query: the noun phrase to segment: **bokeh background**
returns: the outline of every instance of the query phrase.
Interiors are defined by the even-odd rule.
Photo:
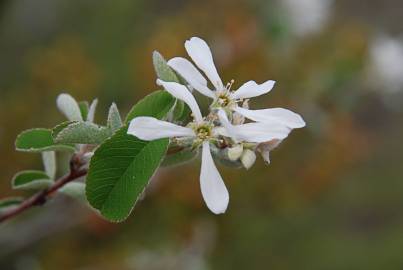
[[[308,127],[295,131],[272,155],[272,165],[266,166],[260,158],[250,171],[220,168],[230,192],[230,207],[225,215],[215,216],[204,206],[198,184],[199,161],[180,167],[159,170],[142,200],[125,223],[111,224],[103,220],[82,204],[61,195],[43,208],[32,210],[0,227],[0,270],[99,269],[181,270],[236,269],[403,269],[403,15],[403,2],[399,0],[350,1],[346,0],[224,0],[220,1],[150,0],[2,0],[0,6],[0,197],[26,194],[10,190],[10,179],[19,169],[41,169],[40,155],[14,152],[14,139],[20,131],[34,127],[51,127],[64,120],[55,107],[55,99],[60,92],[68,92],[80,100],[100,99],[100,105],[96,117],[99,123],[104,123],[110,103],[115,101],[123,113],[144,96],[157,89],[151,59],[152,50],[158,50],[167,58],[186,55],[182,42],[192,36],[202,36],[211,45],[216,63],[225,82],[235,78],[235,87],[250,79],[261,82],[270,78],[279,82],[271,93],[252,102],[252,108],[285,107],[302,114]]]

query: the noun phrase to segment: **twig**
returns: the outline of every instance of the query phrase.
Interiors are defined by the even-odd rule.
[[[83,165],[79,156],[75,154],[70,162],[70,173],[58,179],[49,187],[33,195],[25,200],[18,206],[7,211],[0,215],[0,223],[1,223],[18,215],[28,209],[35,206],[40,206],[46,203],[50,196],[61,188],[66,184],[79,178],[87,174],[87,169],[79,169]]]

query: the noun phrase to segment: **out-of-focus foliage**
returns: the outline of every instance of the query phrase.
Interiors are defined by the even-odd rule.
[[[397,75],[402,69],[402,2],[397,0],[352,1],[286,0],[161,1],[132,0],[100,1],[56,0],[11,0],[0,2],[0,154],[1,165],[0,197],[26,195],[30,193],[10,192],[9,181],[15,172],[26,168],[43,169],[38,156],[14,152],[14,140],[19,131],[38,126],[51,128],[54,123],[62,121],[64,116],[55,113],[54,101],[58,94],[66,91],[81,101],[98,97],[101,102],[97,117],[106,119],[110,103],[115,102],[125,116],[134,103],[157,88],[152,63],[152,52],[158,49],[165,57],[184,56],[183,41],[194,35],[203,37],[212,46],[216,63],[225,82],[235,78],[235,87],[250,79],[260,82],[271,78],[277,81],[275,89],[268,95],[252,104],[252,108],[285,107],[302,114],[307,123],[307,128],[294,132],[272,155],[272,165],[266,166],[260,159],[250,171],[223,169],[223,176],[230,191],[230,207],[225,215],[215,217],[205,208],[199,190],[197,162],[185,166],[159,170],[134,213],[125,223],[113,226],[62,194],[46,208],[33,210],[0,228],[0,269],[281,269],[401,269],[403,265],[401,253],[403,246],[403,145],[401,141],[403,134],[403,87],[401,77]]]

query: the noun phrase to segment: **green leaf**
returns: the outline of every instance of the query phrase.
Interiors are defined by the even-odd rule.
[[[150,178],[158,167],[164,156],[168,145],[168,139],[164,139],[148,142],[140,140],[133,136],[127,134],[127,125],[117,131],[112,137],[108,139],[96,150],[94,155],[91,160],[86,182],[86,195],[89,202],[94,208],[98,209],[103,216],[107,219],[114,222],[124,221],[130,213],[139,197],[148,183]],[[158,91],[146,97],[134,106],[128,115],[125,122],[127,123],[136,116],[151,116],[161,119],[167,114],[175,103],[175,99],[171,95],[164,91]]]
[[[71,144],[100,144],[112,135],[112,133],[110,129],[106,127],[99,126],[95,124],[88,122],[74,122],[69,125],[59,132],[54,139],[56,143]]]
[[[86,101],[82,101],[78,103],[81,113],[83,119],[87,119],[89,110],[89,103]]]
[[[9,208],[17,206],[24,200],[22,197],[8,197],[10,198],[5,198],[0,200],[0,212]]]
[[[99,210],[104,217],[111,221],[116,222],[123,221],[131,212],[138,198],[141,194],[148,183],[150,178],[158,167],[166,151],[168,144],[168,139],[164,139],[148,142],[142,141],[132,136],[127,134],[127,127],[123,127],[97,149],[91,160],[87,181],[86,194],[88,200],[93,207]]]
[[[152,59],[153,57],[153,63],[155,71],[158,77],[159,78],[164,81],[171,82],[179,82],[178,78],[175,72],[168,66],[166,61],[162,55],[157,51],[154,51],[153,54]]]
[[[54,151],[45,151],[47,152],[42,152],[42,158],[46,174],[52,179],[54,179],[56,175],[56,156]]]
[[[138,116],[150,116],[161,119],[170,111],[172,107],[175,103],[175,99],[167,92],[163,90],[159,90],[154,92],[143,99],[136,104],[127,115],[125,122],[127,124],[134,118]]]
[[[107,124],[108,122],[108,127],[114,132],[121,128],[123,124],[122,123],[121,117],[118,109],[115,103],[113,103],[110,108],[109,110],[108,119]]]
[[[41,189],[49,187],[53,182],[48,175],[44,172],[31,170],[32,171],[24,171],[17,173],[14,177],[12,181],[12,187],[15,189]]]
[[[85,183],[79,182],[70,182],[63,186],[59,191],[60,192],[66,195],[79,200],[81,201],[85,201]]]
[[[57,151],[74,151],[75,149],[73,145],[61,144],[55,143],[52,136],[52,130],[40,128],[34,129],[27,130],[21,133],[17,138],[15,143],[17,151],[32,152]]]
[[[71,95],[67,94],[60,94],[57,99],[57,106],[62,113],[66,116],[68,120],[73,121],[83,121],[83,120],[79,104],[77,102]]]

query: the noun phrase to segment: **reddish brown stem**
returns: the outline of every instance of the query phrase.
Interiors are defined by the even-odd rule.
[[[20,205],[5,212],[0,215],[0,223],[1,223],[18,215],[28,209],[35,206],[39,206],[45,204],[51,195],[55,192],[61,188],[66,184],[79,178],[87,174],[87,169],[79,169],[80,165],[79,158],[77,157],[73,157],[70,163],[70,173],[60,178],[54,182],[51,186],[46,189],[42,190],[23,201]]]

